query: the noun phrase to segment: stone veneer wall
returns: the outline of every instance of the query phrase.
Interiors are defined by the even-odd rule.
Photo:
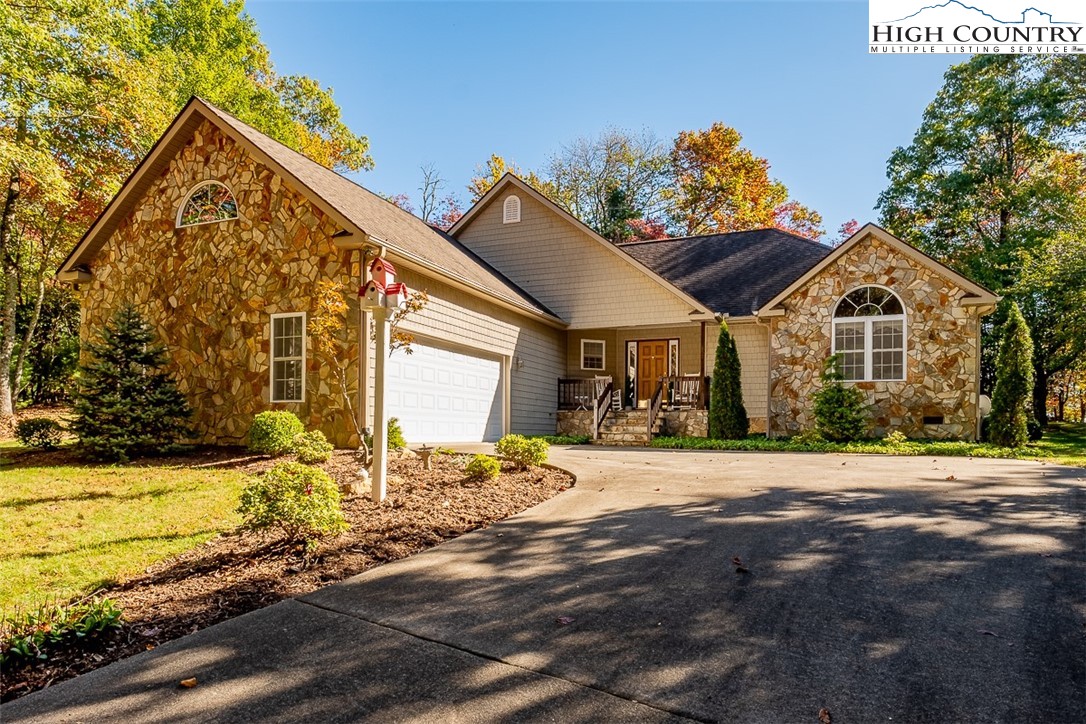
[[[593,433],[593,410],[558,410],[556,417],[556,435],[585,436],[591,437]]]
[[[662,410],[660,416],[663,420],[660,434],[671,436],[694,437],[708,437],[708,410]]]
[[[314,311],[314,290],[319,279],[333,279],[352,291],[357,285],[357,260],[335,248],[331,240],[338,227],[285,181],[209,123],[204,122],[101,250],[92,268],[94,281],[80,287],[83,337],[96,337],[105,321],[123,302],[132,302],[150,321],[168,350],[178,385],[195,410],[194,426],[201,443],[244,444],[251,418],[260,411],[274,408],[295,411],[308,427],[321,429],[335,445],[354,446],[358,442],[331,365],[321,363],[308,338],[305,402],[270,404],[270,313]],[[236,197],[239,219],[178,229],[174,226],[179,205],[192,185],[211,178],[227,183]],[[349,323],[343,334],[346,360],[357,360],[357,325]],[[357,399],[357,363],[349,362],[345,371],[351,400]],[[346,295],[351,302],[348,320],[358,320],[355,295]]]
[[[902,300],[906,313],[906,380],[902,382],[853,382],[864,392],[869,412],[869,433],[878,437],[896,429],[911,437],[940,438],[973,438],[976,424],[978,309],[960,305],[965,292],[926,266],[909,259],[871,236],[785,300],[786,316],[770,318],[773,359],[771,374],[772,433],[791,435],[815,426],[812,395],[820,386],[821,365],[831,351],[831,314],[839,297],[863,284],[879,284],[894,290]],[[944,415],[944,425],[923,425],[923,416]]]

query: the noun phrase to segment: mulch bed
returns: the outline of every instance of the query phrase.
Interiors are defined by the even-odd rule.
[[[149,568],[143,576],[103,590],[99,595],[110,598],[124,609],[124,628],[88,648],[59,651],[48,660],[18,669],[6,665],[0,690],[0,700],[11,700],[227,619],[314,590],[386,562],[402,558],[504,518],[550,498],[573,484],[569,475],[546,467],[517,471],[506,468],[497,480],[482,482],[464,480],[463,461],[443,455],[435,459],[432,471],[425,471],[420,461],[411,457],[389,461],[388,499],[379,505],[362,496],[344,499],[343,508],[351,530],[321,543],[317,550],[307,555],[302,547],[285,545],[272,536],[239,531],[221,535],[202,546]],[[140,464],[218,467],[260,473],[275,462],[237,450],[210,447],[179,458],[161,458]],[[352,451],[339,451],[322,467],[340,483],[357,482],[358,459]],[[61,450],[50,453],[21,453],[12,462],[15,466],[71,464],[73,452]]]

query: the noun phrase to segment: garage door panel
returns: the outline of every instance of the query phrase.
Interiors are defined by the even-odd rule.
[[[501,363],[497,360],[415,342],[412,346],[413,354],[398,353],[389,360],[387,383],[389,414],[398,418],[409,444],[498,440],[502,430]]]

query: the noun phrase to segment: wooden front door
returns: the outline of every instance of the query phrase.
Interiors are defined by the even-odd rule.
[[[650,399],[660,378],[668,374],[668,344],[666,340],[656,340],[638,342],[637,375],[637,402]]]

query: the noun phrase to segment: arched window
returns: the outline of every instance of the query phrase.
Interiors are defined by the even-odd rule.
[[[905,337],[906,319],[903,306],[899,298],[890,290],[879,286],[865,286],[853,290],[840,299],[835,308],[833,318],[833,352],[841,354],[841,371],[847,381],[901,381],[905,379]]]
[[[503,223],[505,224],[521,222],[521,205],[519,197],[515,195],[510,195],[505,199],[503,207]]]
[[[191,226],[228,220],[237,218],[237,204],[231,191],[222,183],[215,181],[208,181],[200,184],[192,189],[180,207],[176,223],[178,227]]]

